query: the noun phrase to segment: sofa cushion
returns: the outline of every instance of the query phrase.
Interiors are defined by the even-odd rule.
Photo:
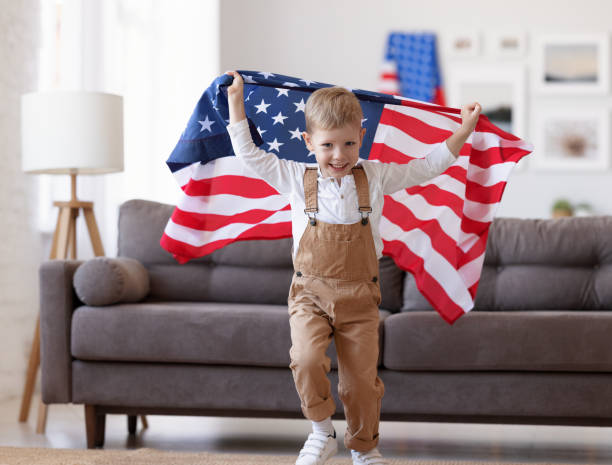
[[[293,270],[288,268],[256,267],[190,263],[180,265],[176,264],[172,265],[165,264],[149,265],[148,269],[151,279],[151,299],[169,301],[220,302],[245,303],[287,305],[287,301]]]
[[[81,305],[73,314],[71,329],[71,352],[73,357],[84,360],[167,362],[280,367],[290,367],[289,352],[291,341],[287,306],[221,303],[170,302],[121,304],[103,308]],[[331,358],[331,366],[337,369],[337,359],[333,338],[326,354]],[[383,321],[391,312],[380,310],[380,348],[383,343],[382,328]],[[382,354],[379,350],[379,365],[382,360]]]
[[[249,303],[286,305],[294,268],[284,268],[264,266],[242,266],[210,263],[206,264],[190,262],[182,265],[150,264],[148,270],[151,282],[151,299],[169,301],[173,300],[188,301]],[[393,312],[399,311],[402,304],[403,271],[396,266],[390,258],[384,257],[379,261],[381,296],[381,308]]]
[[[100,306],[110,305],[120,302],[137,302],[145,298],[148,294],[150,289],[149,276],[145,267],[137,260],[127,257],[96,257],[86,261],[77,268],[73,278],[73,285],[76,293],[81,301],[89,305]]]
[[[384,320],[384,333],[383,366],[388,369],[406,371],[447,371],[451,370],[474,371],[498,370],[612,372],[612,346],[609,341],[612,333],[612,314],[608,311],[584,311],[470,312],[464,315],[451,326],[435,312],[425,311],[395,313]]]

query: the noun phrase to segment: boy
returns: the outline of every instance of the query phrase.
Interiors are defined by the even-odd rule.
[[[378,230],[384,195],[421,183],[440,174],[455,161],[460,149],[476,126],[481,105],[475,103],[462,107],[462,127],[425,157],[406,164],[382,163],[359,159],[359,152],[365,132],[361,127],[362,111],[359,101],[353,93],[342,87],[321,88],[312,93],[305,106],[306,130],[302,135],[308,149],[315,154],[318,167],[312,168],[303,163],[282,159],[255,146],[252,140],[245,114],[242,77],[235,71],[227,71],[235,78],[228,90],[230,123],[227,127],[236,157],[281,193],[289,194],[292,214],[294,273],[288,297],[291,333],[290,365],[304,416],[312,421],[313,429],[299,454],[296,465],[320,465],[337,452],[336,434],[331,419],[336,410],[327,376],[331,359],[324,354],[334,335],[338,359],[338,394],[343,403],[347,427],[343,443],[350,449],[354,465],[386,464],[376,446],[379,440],[378,428],[384,385],[377,375],[380,290],[378,279],[378,259],[382,257],[382,241]]]

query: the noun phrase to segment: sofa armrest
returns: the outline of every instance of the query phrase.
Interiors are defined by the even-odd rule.
[[[72,358],[70,350],[71,319],[74,309],[83,304],[78,298],[73,288],[73,276],[77,269],[84,261],[77,260],[54,259],[43,261],[39,267],[40,313],[41,394],[43,402],[47,404],[54,403],[70,403],[72,398],[72,377],[71,368]]]

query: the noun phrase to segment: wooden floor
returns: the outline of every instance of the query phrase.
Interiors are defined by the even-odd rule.
[[[379,448],[384,456],[447,460],[469,460],[509,462],[550,462],[584,464],[612,464],[612,428],[543,426],[386,422],[381,422],[379,430],[381,437]],[[310,422],[304,419],[295,420],[206,417],[148,416],[149,428],[143,431],[139,419],[137,434],[129,438],[127,432],[127,420],[125,415],[107,415],[105,449],[129,449],[141,447],[188,452],[201,451],[297,455],[311,428]],[[46,435],[36,434],[35,427],[37,404],[33,406],[28,423],[17,422],[20,399],[15,398],[0,402],[0,446],[19,446],[86,449],[84,410],[82,405],[50,405]],[[339,457],[351,457],[342,442],[346,425],[344,421],[333,421],[339,438]]]

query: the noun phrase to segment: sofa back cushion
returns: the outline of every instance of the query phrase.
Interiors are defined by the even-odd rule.
[[[546,219],[494,218],[489,231],[483,268],[476,295],[474,310],[595,310],[612,308],[612,287],[608,284],[612,278],[612,216],[592,216]],[[408,275],[404,282],[404,299],[402,311],[434,309],[420,294],[412,276]]]
[[[119,210],[118,241],[118,255],[137,259],[148,269],[150,277],[150,300],[170,300],[278,304],[286,304],[293,271],[291,252],[292,238],[273,240],[250,240],[231,243],[207,255],[191,260],[181,266],[172,255],[160,246],[160,239],[175,207],[171,205],[140,199],[132,199],[123,203]],[[402,295],[404,272],[396,266],[390,258],[384,257],[379,263],[382,300],[381,308],[394,312],[399,311],[402,305]]]

